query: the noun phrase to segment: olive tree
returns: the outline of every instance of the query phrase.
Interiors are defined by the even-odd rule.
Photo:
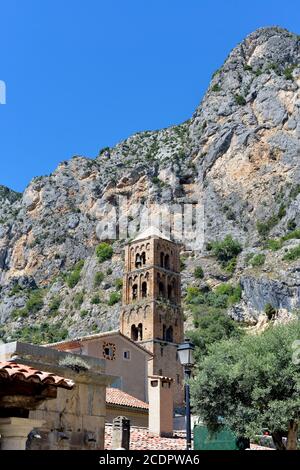
[[[300,322],[297,320],[285,325],[271,326],[260,335],[246,335],[239,339],[232,338],[213,344],[210,349],[208,354],[198,366],[198,370],[191,384],[192,402],[194,413],[200,416],[212,432],[217,430],[222,426],[227,425],[237,433],[251,438],[261,433],[263,428],[269,428],[277,449],[296,449],[298,428],[300,416],[300,367],[295,349],[300,338]],[[287,445],[283,441],[283,436],[287,436]]]

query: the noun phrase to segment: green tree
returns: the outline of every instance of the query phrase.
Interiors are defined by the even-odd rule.
[[[195,322],[197,326],[194,330],[188,332],[188,335],[196,346],[195,356],[197,361],[200,361],[202,357],[206,355],[211,345],[222,340],[234,337],[239,338],[243,335],[243,331],[234,320],[233,320],[227,315],[220,311],[216,310],[208,314],[199,317],[197,321]]]
[[[192,402],[194,413],[199,415],[204,421],[212,432],[226,425],[240,435],[245,435],[252,438],[266,428],[270,430],[277,449],[297,449],[297,435],[300,416],[300,368],[293,357],[293,342],[300,339],[300,321],[294,321],[286,325],[272,326],[259,335],[246,335],[241,339],[237,340],[232,338],[213,344],[209,350],[209,354],[199,363],[199,369],[191,384]],[[283,436],[287,436],[287,446],[283,441]]]
[[[236,240],[233,239],[231,235],[227,235],[222,241],[216,241],[211,243],[211,253],[215,256],[222,266],[226,268],[233,260],[235,260],[238,255],[242,250],[240,243]]]
[[[105,242],[103,242],[99,244],[96,249],[96,255],[100,263],[101,263],[112,258],[113,253],[113,249],[111,245]]]

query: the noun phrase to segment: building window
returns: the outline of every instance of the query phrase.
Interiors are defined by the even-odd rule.
[[[159,376],[162,376],[163,374],[162,369],[159,369]]]
[[[142,340],[143,338],[143,326],[141,322],[138,326],[138,334],[139,340]]]
[[[162,251],[160,254],[160,266],[163,267],[164,267],[164,254]]]
[[[166,341],[171,342],[173,342],[173,328],[171,325],[166,331]]]
[[[165,257],[164,265],[165,269],[168,269],[169,271],[170,267],[170,259],[168,254],[166,254]]]
[[[132,298],[133,300],[137,299],[138,288],[137,284],[134,284],[132,288]]]
[[[160,348],[161,357],[163,357],[163,347]]]
[[[123,352],[123,356],[124,360],[130,360],[131,357],[130,352],[131,351],[127,350]]]
[[[180,384],[180,376],[178,373],[176,377],[177,377],[177,384]]]
[[[114,360],[115,358],[116,348],[115,344],[111,343],[104,343],[103,346],[103,357],[107,360]]]
[[[131,328],[131,340],[136,341],[138,340],[138,328],[134,325],[132,325]]]
[[[143,282],[142,285],[142,298],[146,298],[147,296],[147,282]]]
[[[146,263],[146,254],[147,253],[143,252],[142,251],[141,258],[142,265],[145,265]]]
[[[165,297],[165,287],[163,282],[159,282],[159,297]]]

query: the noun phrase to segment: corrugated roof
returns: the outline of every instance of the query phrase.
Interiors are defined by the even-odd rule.
[[[16,362],[2,361],[0,363],[0,378],[13,381],[14,380],[24,381],[28,383],[37,383],[42,384],[51,385],[62,388],[71,389],[75,386],[73,381],[48,372],[44,372],[22,364],[17,364]]]
[[[133,408],[147,410],[148,412],[149,407],[150,406],[146,403],[128,394],[127,393],[115,388],[107,388],[106,391],[106,402],[107,404],[116,405]]]

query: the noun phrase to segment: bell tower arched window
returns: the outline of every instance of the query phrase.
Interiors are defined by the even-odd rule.
[[[165,297],[165,288],[164,283],[160,281],[159,284],[159,297]]]
[[[139,323],[138,328],[138,339],[141,340],[143,339],[143,327],[142,323]]]
[[[131,340],[136,341],[138,340],[138,329],[135,325],[134,323],[131,327]]]
[[[171,325],[168,329],[167,327],[166,334],[166,341],[171,342],[173,342],[173,328]]]
[[[135,283],[132,287],[132,298],[133,300],[137,299],[138,289],[137,283],[136,285]]]
[[[160,266],[163,267],[164,267],[164,254],[162,251],[160,254]]]
[[[168,269],[169,271],[170,267],[170,259],[169,254],[166,254],[165,256],[164,265],[165,269]]]
[[[146,298],[147,296],[147,282],[144,281],[142,284],[142,298]]]

